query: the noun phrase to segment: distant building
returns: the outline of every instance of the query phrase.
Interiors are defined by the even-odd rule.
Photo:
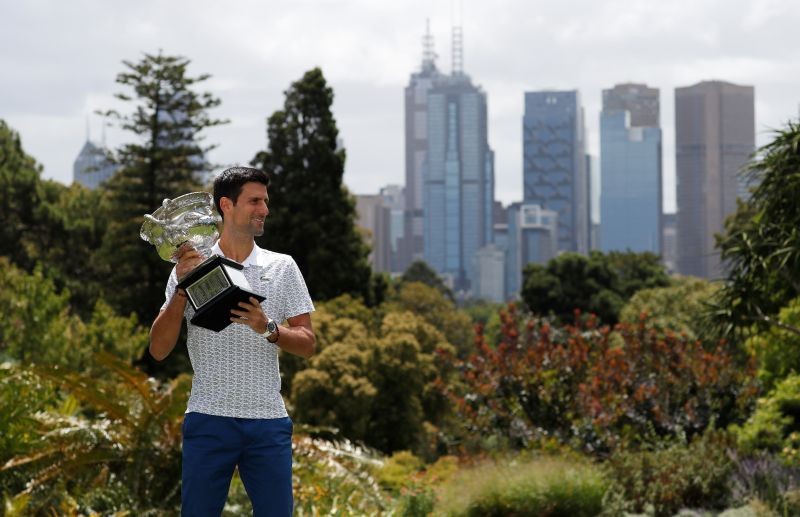
[[[506,298],[516,297],[522,288],[522,271],[529,263],[545,264],[558,254],[558,214],[553,210],[545,210],[539,205],[524,203],[512,203],[508,209],[508,221],[506,231],[505,247],[506,253]]]
[[[603,90],[603,108],[601,114],[601,180],[600,249],[605,252],[617,250],[661,254],[662,216],[662,134],[659,125],[659,90],[642,84],[618,84],[612,89]]]
[[[368,259],[374,272],[391,272],[391,209],[384,204],[383,195],[356,195],[356,209],[358,217],[357,225],[361,228],[367,241],[372,248]]]
[[[111,162],[105,150],[101,147],[93,143],[87,138],[87,139],[79,154],[76,158],[73,165],[73,181],[83,185],[90,189],[95,189],[112,177],[118,168],[116,165]]]
[[[390,210],[390,224],[389,239],[391,251],[390,266],[390,272],[395,273],[400,273],[404,272],[406,268],[402,268],[399,255],[401,242],[404,234],[405,200],[405,189],[399,185],[388,185],[380,189],[380,194],[384,206]]]
[[[740,174],[755,149],[755,128],[754,87],[741,86],[721,81],[706,81],[689,87],[675,88],[677,200],[677,268],[680,273],[711,279],[720,278],[724,273],[719,253],[715,246],[715,234],[723,231],[725,218],[736,211],[736,197],[743,194],[744,187]]]
[[[474,257],[480,248],[490,243],[492,238],[494,195],[494,155],[488,144],[486,93],[474,84],[461,68],[460,32],[454,28],[453,74],[437,79],[427,91],[427,148],[423,158],[422,180],[423,220],[423,255],[426,262],[441,275],[451,277],[456,291],[469,292],[477,273],[474,269]]]
[[[524,203],[533,204],[558,213],[558,250],[587,253],[589,249],[589,219],[588,178],[586,162],[583,110],[578,91],[538,91],[525,93],[525,113],[523,119],[523,149]]]
[[[502,302],[506,300],[505,285],[505,269],[506,255],[505,251],[494,244],[488,244],[480,249],[475,255],[473,259],[475,263],[473,267],[476,273],[472,293],[474,298],[497,302]]]
[[[667,270],[670,274],[678,272],[677,265],[677,217],[675,213],[664,213],[662,219],[663,223],[662,252],[662,262]]]
[[[403,272],[414,260],[423,260],[423,188],[424,184],[423,169],[428,149],[428,94],[435,84],[444,78],[444,74],[439,71],[435,62],[436,55],[433,48],[433,38],[428,27],[423,39],[423,54],[420,70],[412,74],[405,92],[405,212],[403,236],[399,242],[396,269]]]

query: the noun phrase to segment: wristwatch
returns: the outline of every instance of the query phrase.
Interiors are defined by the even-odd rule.
[[[261,334],[266,338],[268,342],[275,344],[279,338],[279,327],[277,323],[273,320],[268,318],[266,331]]]

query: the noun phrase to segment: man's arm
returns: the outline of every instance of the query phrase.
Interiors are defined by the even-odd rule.
[[[176,290],[169,303],[166,308],[159,313],[154,322],[151,328],[150,335],[150,345],[149,350],[151,355],[158,361],[165,359],[174,348],[177,342],[180,332],[187,300],[186,294],[181,290]]]
[[[149,352],[158,361],[165,359],[174,348],[179,336],[187,300],[187,294],[181,289],[176,289],[165,309],[160,312],[151,327]],[[176,251],[177,265],[175,270],[177,279],[182,278],[195,267],[202,262],[202,258],[191,246],[184,244]]]
[[[275,344],[285,351],[306,358],[311,357],[315,351],[316,340],[313,330],[309,313],[304,313],[287,319],[289,327],[279,326],[279,338]],[[239,302],[239,309],[231,309],[231,322],[250,326],[256,333],[263,334],[267,329],[267,317],[257,299],[250,297],[248,302]]]

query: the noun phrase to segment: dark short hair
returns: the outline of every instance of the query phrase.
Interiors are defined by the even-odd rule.
[[[269,177],[263,170],[249,167],[232,167],[225,170],[216,177],[213,184],[213,197],[215,206],[219,214],[224,217],[220,205],[220,201],[222,197],[227,197],[232,200],[235,205],[244,185],[249,182],[257,182],[269,187],[270,181]]]

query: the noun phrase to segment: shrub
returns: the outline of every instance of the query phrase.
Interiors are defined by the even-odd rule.
[[[462,439],[476,447],[487,447],[495,437],[497,443],[520,447],[555,438],[563,443],[572,443],[594,453],[605,454],[624,444],[633,445],[700,433],[713,422],[720,426],[739,421],[749,409],[757,391],[753,364],[743,364],[735,359],[735,351],[724,342],[707,349],[701,342],[671,333],[664,334],[650,327],[647,318],[636,324],[618,324],[613,331],[608,327],[599,328],[591,315],[582,323],[554,329],[547,321],[519,314],[513,304],[501,314],[503,339],[496,347],[490,346],[480,333],[476,341],[477,352],[462,362],[451,357],[452,365],[460,374],[459,382],[439,384],[452,399],[466,426]]]
[[[606,498],[615,499],[626,501],[626,511],[644,512],[649,506],[657,517],[673,515],[682,508],[724,509],[730,498],[729,480],[735,464],[729,454],[735,443],[732,435],[711,429],[688,445],[676,444],[664,450],[632,452],[619,452],[611,456],[606,466],[613,482],[611,494]]]
[[[459,472],[437,492],[439,501],[435,508],[436,512],[450,515],[513,516],[531,515],[542,516],[596,516],[602,511],[602,502],[607,486],[599,469],[587,463],[570,461],[557,458],[535,458],[508,461],[501,463],[488,463]]]
[[[734,464],[734,468],[730,482],[733,502],[742,503],[755,500],[760,501],[780,515],[800,515],[800,489],[800,468],[787,465],[774,455],[763,451],[754,454],[740,456],[736,454],[731,454]]]

